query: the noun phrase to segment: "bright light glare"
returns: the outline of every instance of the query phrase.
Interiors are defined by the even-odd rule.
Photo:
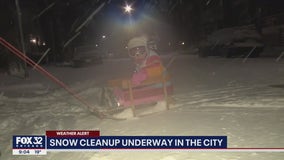
[[[33,38],[29,41],[32,43],[36,44],[36,40],[37,39]]]
[[[124,7],[125,12],[130,13],[132,13],[130,12],[134,9],[130,6],[132,5],[125,4],[127,5]]]
[[[106,37],[107,36],[103,35],[102,38],[105,39]]]

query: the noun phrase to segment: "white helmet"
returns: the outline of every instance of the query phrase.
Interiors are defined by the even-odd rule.
[[[128,44],[128,49],[129,53],[128,51],[130,57],[138,58],[142,58],[147,56],[146,55],[148,54],[148,48],[147,44],[148,40],[146,36],[139,36],[141,37],[136,37],[130,40]]]
[[[141,37],[136,37],[131,39],[128,43],[128,47],[129,49],[142,46],[147,46],[147,40],[146,36],[139,36]]]

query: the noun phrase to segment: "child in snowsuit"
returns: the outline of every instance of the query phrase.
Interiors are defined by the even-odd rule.
[[[130,84],[133,88],[140,87],[146,85],[159,84],[155,87],[161,87],[160,83],[164,80],[170,80],[163,65],[160,57],[148,44],[148,39],[144,36],[139,36],[141,37],[136,37],[130,40],[128,44],[128,54],[133,60],[136,66],[135,72],[133,74],[130,80],[128,79],[118,79],[110,81],[109,84],[113,89],[112,91],[114,98],[106,98],[110,100],[108,100],[109,106],[120,106],[119,100],[121,103],[125,98],[125,89],[127,92]]]
[[[129,54],[129,55],[134,61],[136,65],[136,70],[132,77],[131,81],[134,86],[137,86],[143,82],[152,81],[156,79],[160,78],[165,74],[165,70],[162,63],[159,55],[153,49],[149,47],[147,37],[143,36],[139,36],[141,37],[136,37],[130,40],[128,44]]]

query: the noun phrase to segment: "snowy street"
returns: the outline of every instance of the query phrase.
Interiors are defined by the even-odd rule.
[[[86,110],[84,106],[65,91],[45,77],[30,68],[30,78],[25,80],[3,74],[0,74],[0,142],[1,160],[30,159],[48,159],[53,160],[57,159],[108,160],[130,160],[134,159],[145,160],[177,160],[181,159],[192,160],[281,160],[284,156],[284,152],[176,152],[172,151],[158,152],[140,152],[136,151],[128,152],[124,151],[112,152],[50,152],[45,156],[37,157],[27,156],[12,156],[11,135],[44,135],[46,130],[78,130],[82,129],[89,130],[99,129],[102,135],[145,135],[159,135],[210,136],[219,135],[228,136],[228,148],[284,148],[284,61],[275,62],[274,58],[262,58],[249,59],[245,62],[240,58],[221,58],[215,57],[199,58],[195,55],[178,55],[168,69],[174,84],[174,103],[169,111],[157,112],[159,105],[149,108],[149,115],[118,121],[107,119],[99,119]],[[45,68],[68,85],[91,104],[97,104],[95,97],[99,87],[104,86],[105,82],[111,79],[129,76],[134,65],[127,59],[106,59],[103,64],[80,68],[45,66]],[[166,55],[163,59],[165,64],[170,60]]]

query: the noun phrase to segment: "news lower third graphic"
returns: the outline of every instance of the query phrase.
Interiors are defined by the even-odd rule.
[[[55,130],[51,131],[46,131],[46,135],[13,135],[13,155],[45,155],[49,152],[56,151],[56,152],[61,151],[65,152],[76,151],[82,152],[83,151],[105,151],[126,150],[124,151],[142,150],[146,151],[150,150],[175,151],[179,150],[184,151],[256,151],[276,151],[283,152],[284,150],[283,148],[276,148],[272,149],[262,148],[227,148],[227,136],[101,136],[100,131],[96,130]]]
[[[227,136],[100,136],[100,131],[88,130],[55,130],[53,131],[46,131],[46,135],[13,135],[13,155],[46,155],[48,151],[96,151],[119,150],[179,150],[202,149],[223,149],[227,148]]]

